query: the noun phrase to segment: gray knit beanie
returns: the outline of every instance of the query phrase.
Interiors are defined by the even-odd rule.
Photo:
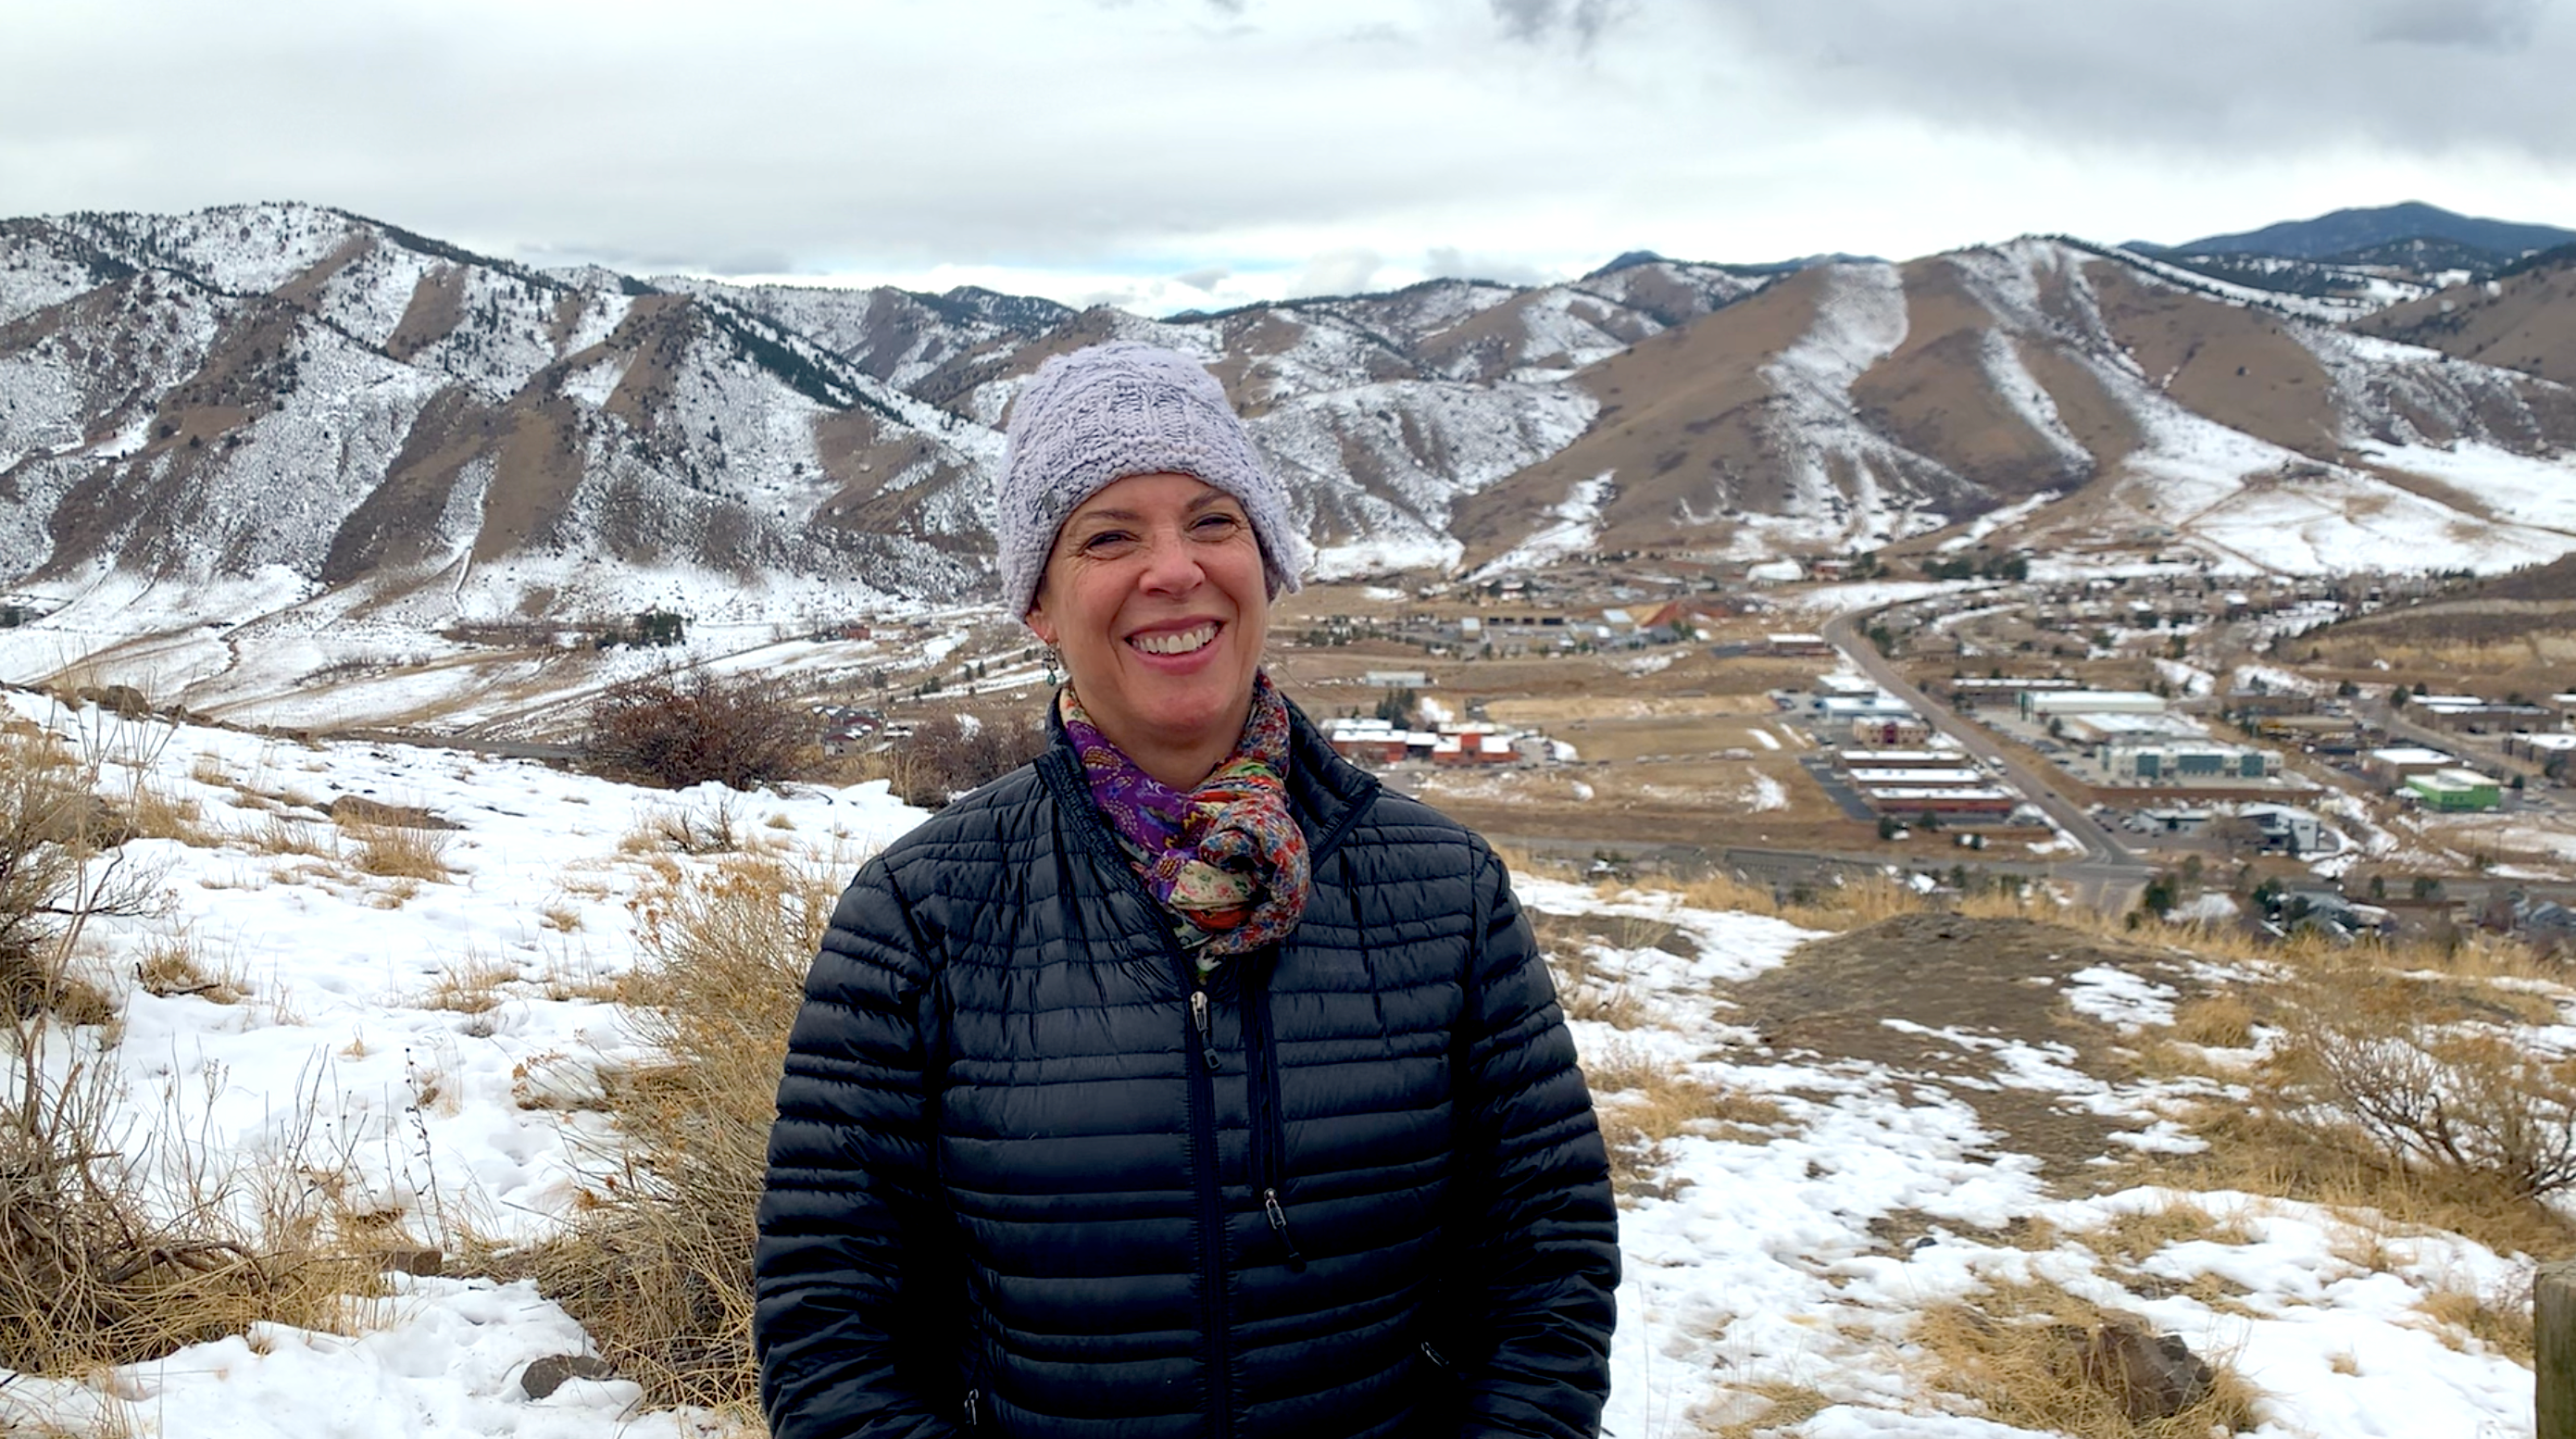
[[[1018,394],[1008,430],[1008,451],[996,496],[998,563],[1007,613],[1024,617],[1034,599],[1056,536],[1065,519],[1090,496],[1118,480],[1141,474],[1184,473],[1223,491],[1241,502],[1260,546],[1272,596],[1296,589],[1311,551],[1291,520],[1285,488],[1262,462],[1218,382],[1203,367],[1179,353],[1133,341],[1113,341],[1051,358],[1038,368]]]

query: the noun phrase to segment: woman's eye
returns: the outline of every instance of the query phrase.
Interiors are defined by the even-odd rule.
[[[1196,522],[1194,529],[1200,533],[1222,533],[1230,531],[1239,523],[1237,517],[1226,514],[1212,514],[1203,517]]]
[[[1114,547],[1129,541],[1131,537],[1124,531],[1101,531],[1086,537],[1080,545],[1085,552],[1095,552]]]

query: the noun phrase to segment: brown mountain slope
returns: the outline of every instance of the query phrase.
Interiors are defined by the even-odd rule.
[[[1573,485],[1609,470],[1617,473],[1617,517],[1653,511],[1650,523],[1614,518],[1605,545],[1635,539],[1642,545],[1668,543],[1676,506],[1709,516],[1725,510],[1760,508],[1781,497],[1777,461],[1759,420],[1774,391],[1759,368],[1808,332],[1815,322],[1823,270],[1792,276],[1741,302],[1651,338],[1588,369],[1578,378],[1603,407],[1586,434],[1565,450],[1462,504],[1452,527],[1472,557],[1508,547],[1542,524],[1547,510],[1563,501]]]
[[[2562,260],[2483,284],[2462,285],[2373,315],[2353,325],[2362,333],[2433,348],[2457,357],[2514,369],[2566,383],[2576,383],[2576,254]]]
[[[2098,260],[2083,267],[2111,337],[2129,351],[2147,381],[2183,406],[2223,425],[2308,455],[2329,456],[2339,451],[2341,426],[2334,408],[2331,379],[2313,354],[2283,330],[2283,320],[2268,313],[2142,282],[2125,266]]]
[[[1959,269],[1945,257],[1933,257],[1900,267],[1907,309],[1907,338],[1890,354],[1859,377],[1851,391],[1862,419],[1881,434],[2010,500],[2091,477],[2090,458],[2065,454],[2000,393],[1985,356],[1989,344],[2011,345],[2015,360],[2027,366],[2030,348],[1996,331],[1997,316],[1969,290]]]

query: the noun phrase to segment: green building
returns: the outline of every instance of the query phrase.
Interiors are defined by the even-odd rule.
[[[2486,811],[2498,809],[2501,803],[2500,787],[2495,779],[2465,769],[2444,769],[2425,774],[2411,775],[2403,783],[2425,808],[2447,812]]]

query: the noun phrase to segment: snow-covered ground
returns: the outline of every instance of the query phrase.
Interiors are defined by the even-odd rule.
[[[1770,1049],[1732,1018],[1726,989],[1780,966],[1812,933],[1768,917],[1691,908],[1669,893],[1615,892],[1522,875],[1526,906],[1619,933],[1669,930],[1679,943],[1588,946],[1588,981],[1626,996],[1627,1020],[1578,1019],[1576,1040],[1598,1073],[1624,1061],[1767,1101],[1781,1118],[1766,1134],[1713,1128],[1668,1139],[1622,1217],[1626,1265],[1607,1436],[1654,1439],[1757,1414],[1764,1391],[1821,1394],[1826,1407],[1778,1432],[1803,1439],[1882,1435],[1993,1439],[2026,1435],[1922,1384],[1911,1334],[1924,1310],[2001,1280],[2038,1280],[2145,1317],[2206,1355],[2225,1355],[2261,1393],[2259,1435],[2484,1439],[2532,1432],[2530,1373],[2419,1307],[2441,1293],[2512,1294],[2530,1263],[2443,1233],[2388,1237],[2357,1259],[2351,1217],[2259,1195],[2138,1190],[2067,1199],[1982,1121],[1960,1091],[1864,1061]],[[165,913],[96,923],[84,941],[101,976],[126,977],[150,947],[182,942],[246,993],[240,1003],[123,990],[121,1039],[106,1051],[139,1122],[175,1105],[212,1151],[250,1163],[284,1161],[306,1111],[318,1112],[372,1196],[431,1233],[459,1218],[502,1239],[543,1234],[565,1221],[586,1141],[607,1138],[600,1119],[563,1105],[638,1051],[622,1007],[600,995],[638,956],[636,898],[714,861],[621,843],[667,816],[715,817],[787,854],[840,872],[920,818],[876,785],[752,796],[652,793],[530,765],[399,746],[300,745],[219,730],[118,720],[13,694],[2,711],[101,755],[109,794],[134,784],[198,811],[196,838],[131,841],[131,862],[158,865]],[[71,1433],[370,1439],[463,1434],[585,1439],[710,1433],[706,1415],[637,1412],[631,1383],[583,1380],[531,1401],[516,1382],[530,1359],[584,1348],[578,1325],[531,1287],[469,1278],[400,1279],[343,1335],[268,1326],[79,1382],[0,1375],[0,1430],[41,1419]],[[2190,1145],[2166,1113],[2169,1091],[2089,1079],[2055,1044],[1918,1026],[1925,1039],[1984,1055],[2006,1081],[2111,1120],[2143,1147]],[[345,795],[422,808],[445,821],[442,880],[367,875],[322,809]],[[2079,1241],[2121,1217],[2186,1202],[2226,1221],[2234,1238],[2172,1241],[2136,1261],[2146,1293]],[[2097,1021],[2149,1028],[2172,1022],[2174,992],[2150,979],[2103,967],[2064,980],[2066,1003]],[[2013,1221],[2046,1221],[2063,1238],[2032,1249],[1994,1240]],[[1930,1226],[1921,1242],[1892,1248],[1876,1227],[1903,1216]],[[481,986],[490,1008],[454,1007],[459,986]],[[1628,1098],[1601,1084],[1605,1115]]]

